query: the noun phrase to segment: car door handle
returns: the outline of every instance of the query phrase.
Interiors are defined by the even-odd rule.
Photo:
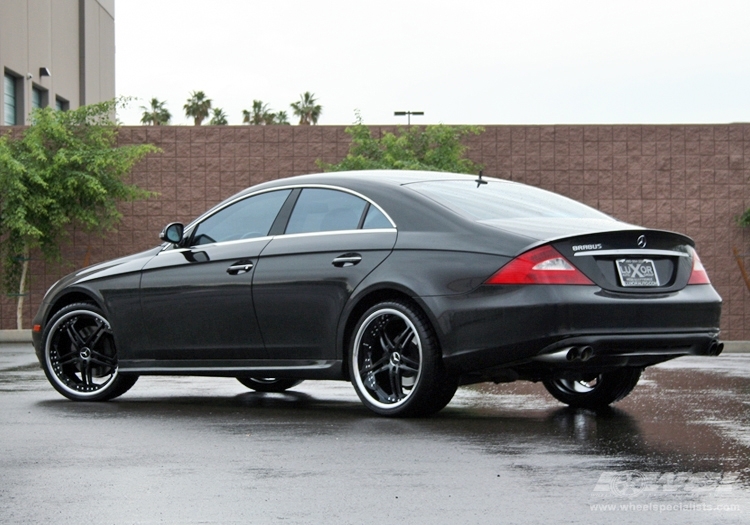
[[[248,262],[244,263],[235,264],[231,266],[226,270],[228,274],[233,275],[237,275],[245,273],[249,271],[253,268],[253,262]]]
[[[336,257],[332,262],[332,264],[337,267],[346,267],[355,265],[359,263],[362,259],[361,255],[354,253],[349,253]]]

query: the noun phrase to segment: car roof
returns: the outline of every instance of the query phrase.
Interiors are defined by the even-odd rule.
[[[332,184],[337,183],[347,186],[351,183],[355,183],[364,181],[397,186],[418,182],[448,180],[476,180],[477,175],[457,174],[458,173],[407,170],[360,170],[356,171],[329,172],[295,176],[267,182],[254,187],[254,191],[260,188],[272,187],[286,185],[311,184]],[[500,179],[485,177],[485,179],[506,182],[511,182]]]

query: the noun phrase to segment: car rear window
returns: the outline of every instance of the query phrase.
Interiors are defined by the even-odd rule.
[[[588,206],[558,194],[530,186],[503,181],[485,179],[482,184],[472,181],[426,181],[407,184],[406,186],[428,197],[461,214],[479,221],[505,219],[518,219],[547,217],[552,218],[588,218],[609,219],[610,217]]]

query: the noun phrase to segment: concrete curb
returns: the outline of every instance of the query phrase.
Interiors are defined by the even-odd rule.
[[[31,343],[32,339],[31,330],[0,330],[0,343]]]
[[[724,341],[724,348],[723,353],[750,353],[750,341]]]

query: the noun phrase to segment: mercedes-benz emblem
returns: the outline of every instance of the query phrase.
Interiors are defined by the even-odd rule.
[[[647,244],[647,240],[645,235],[642,235],[638,237],[637,242],[637,246],[640,248],[645,248]]]

